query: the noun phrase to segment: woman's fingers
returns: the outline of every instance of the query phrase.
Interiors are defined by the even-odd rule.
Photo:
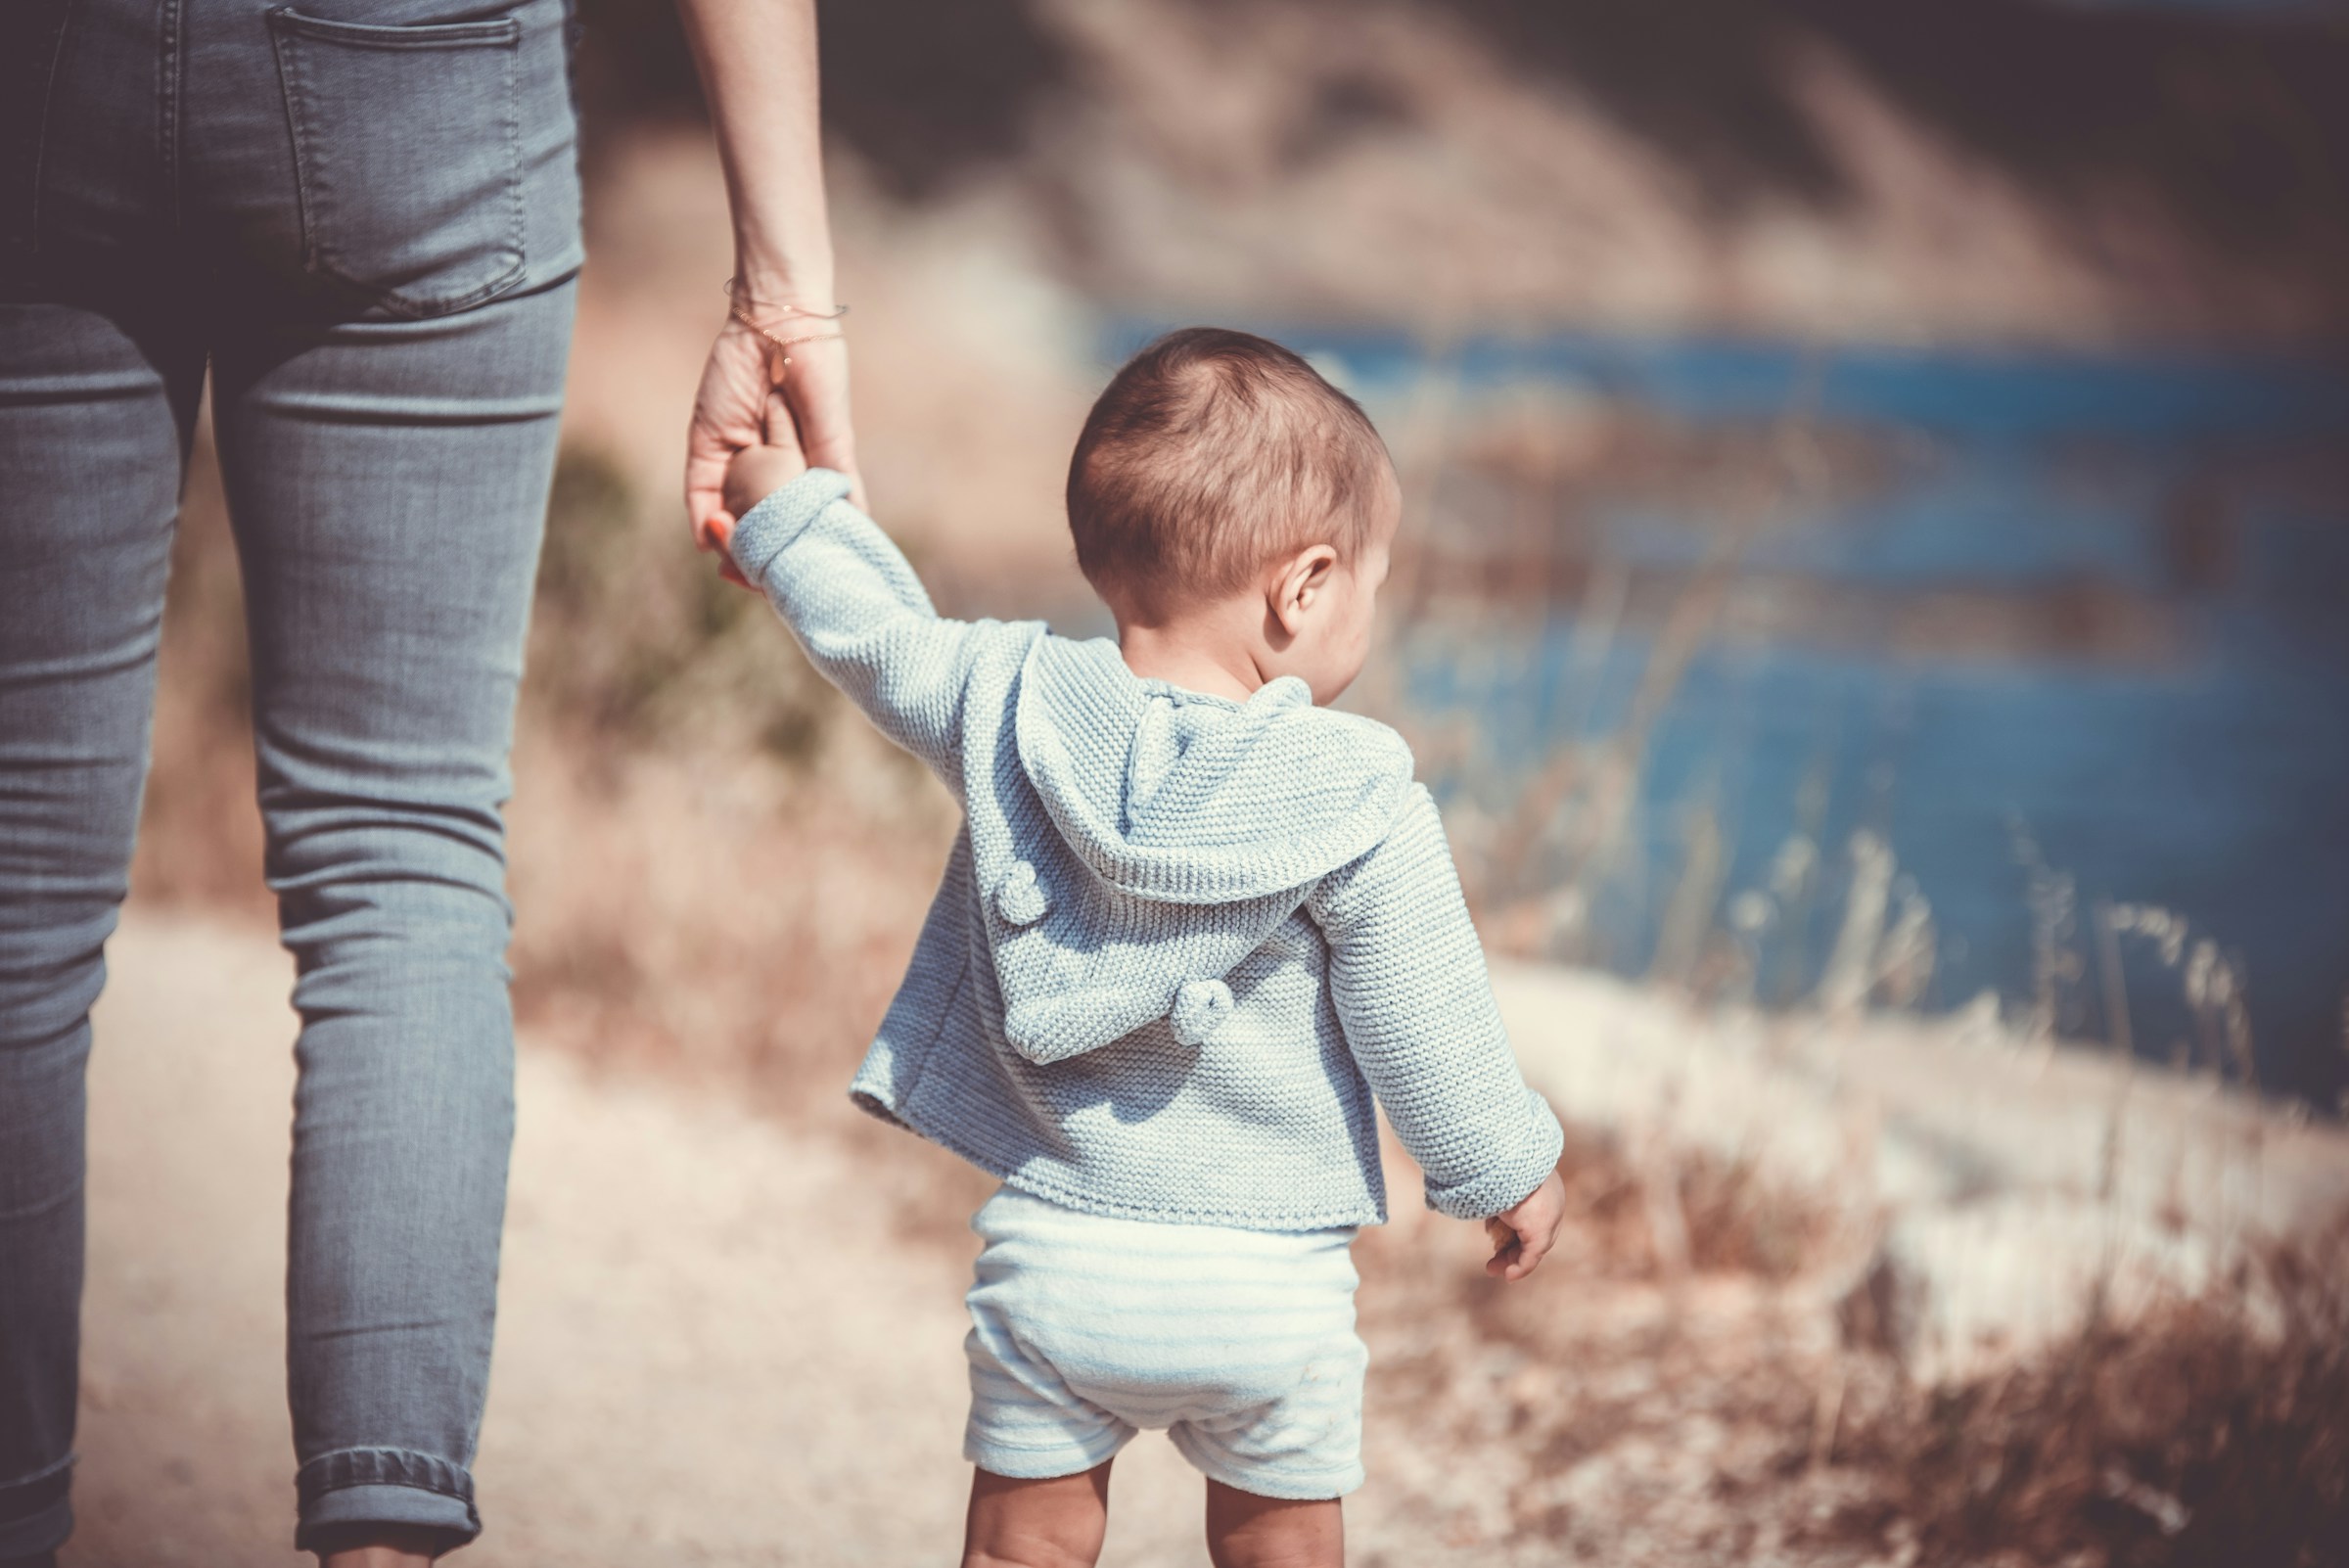
[[[717,338],[705,366],[689,427],[684,484],[688,521],[702,549],[716,550],[719,541],[711,532],[711,521],[720,510],[725,469],[735,451],[760,440],[764,402],[774,385],[765,345],[754,335],[730,322]]]
[[[752,585],[733,561],[728,549],[732,532],[738,520],[721,506],[705,521],[705,534],[712,542],[704,547],[715,550],[720,555],[719,573],[722,579],[750,589]]]
[[[690,434],[685,471],[685,499],[689,520],[698,547],[705,551],[719,549],[722,541],[713,530],[713,523],[719,514],[724,473],[731,451],[715,437],[697,424]]]
[[[828,468],[846,475],[852,482],[851,499],[860,507],[866,505],[856,465],[849,397],[848,348],[845,340],[823,339],[796,348],[782,388],[795,423],[798,441],[808,464]]]
[[[764,444],[805,454],[798,425],[782,388],[769,389],[763,400],[761,427]]]

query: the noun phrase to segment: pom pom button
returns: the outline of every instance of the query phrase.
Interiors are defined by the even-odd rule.
[[[1183,1044],[1196,1047],[1212,1039],[1234,1009],[1235,1003],[1230,988],[1221,979],[1187,981],[1177,989],[1170,1016],[1175,1036]]]
[[[993,900],[996,912],[1004,923],[1013,927],[1027,927],[1041,919],[1048,910],[1048,901],[1037,881],[1036,870],[1032,863],[1024,859],[1015,861],[995,887]]]

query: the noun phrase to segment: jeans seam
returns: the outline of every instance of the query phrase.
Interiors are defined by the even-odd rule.
[[[287,47],[283,33],[273,31],[270,40],[281,78],[283,103],[295,173],[295,191],[303,268],[315,274],[318,269],[316,228],[310,178],[303,154],[302,113],[299,106],[306,96],[299,50]]]
[[[40,210],[48,138],[54,107],[57,73],[64,55],[66,39],[72,25],[73,14],[69,7],[61,5],[51,42],[50,58],[40,85],[40,104],[27,174],[29,184],[23,245],[26,255],[39,254]]]
[[[183,206],[180,179],[181,115],[184,99],[184,43],[181,31],[184,19],[183,0],[163,0],[159,16],[159,32],[161,57],[159,63],[159,95],[158,155],[167,191],[172,232],[180,231]]]
[[[397,1486],[444,1496],[465,1503],[469,1514],[474,1514],[474,1483],[469,1471],[452,1460],[411,1450],[385,1448],[352,1448],[318,1454],[301,1465],[296,1477],[298,1496],[304,1511],[319,1499],[333,1492],[367,1486]]]
[[[10,1504],[0,1515],[0,1529],[15,1528],[48,1513],[69,1500],[72,1474],[78,1460],[77,1453],[69,1452],[62,1457],[24,1475],[0,1483],[0,1500]]]
[[[518,29],[503,51],[503,126],[512,177],[507,187],[508,222],[508,247],[516,257],[514,268],[486,283],[453,308],[468,309],[498,296],[529,273],[528,231],[521,118],[519,66],[525,35]]]
[[[37,1485],[74,1466],[78,1459],[78,1452],[69,1452],[62,1457],[25,1474],[0,1482],[0,1495]]]

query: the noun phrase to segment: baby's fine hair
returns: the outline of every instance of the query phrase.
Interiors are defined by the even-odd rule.
[[[1236,592],[1276,555],[1329,542],[1350,562],[1366,542],[1389,463],[1385,445],[1359,405],[1293,352],[1263,338],[1227,329],[1193,327],[1171,332],[1147,346],[1122,367],[1093,406],[1073,454],[1067,488],[1067,509],[1080,566],[1090,582],[1113,602],[1148,612]]]

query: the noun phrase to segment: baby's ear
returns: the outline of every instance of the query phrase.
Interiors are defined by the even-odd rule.
[[[1302,628],[1303,621],[1328,587],[1339,561],[1337,550],[1329,544],[1314,544],[1293,555],[1279,570],[1274,588],[1272,611],[1286,631],[1293,636]]]

